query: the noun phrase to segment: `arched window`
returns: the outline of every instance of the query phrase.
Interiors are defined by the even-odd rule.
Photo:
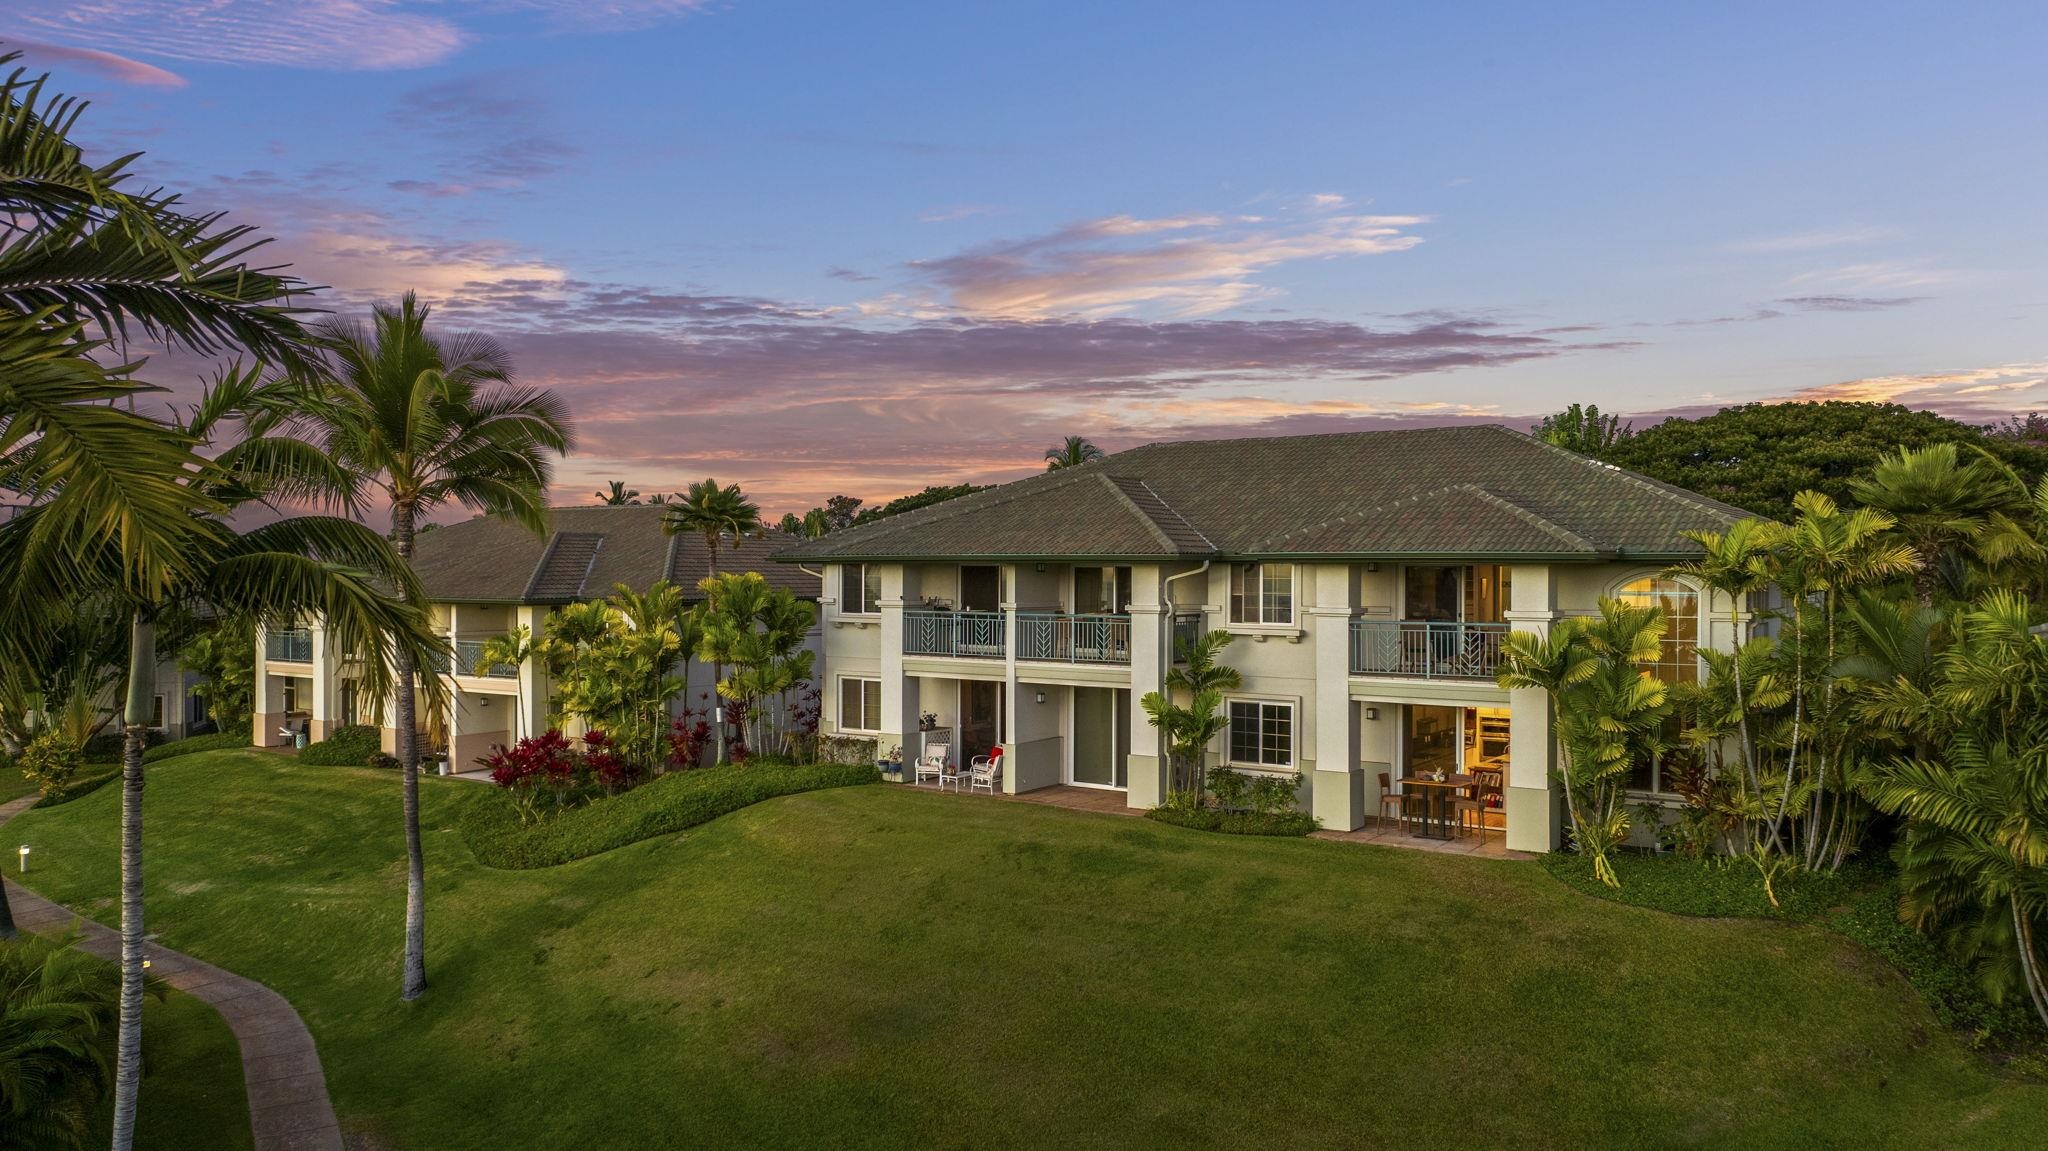
[[[1667,616],[1660,657],[1648,669],[1665,683],[1696,683],[1700,677],[1700,662],[1696,653],[1701,633],[1701,614],[1700,593],[1688,584],[1669,578],[1648,577],[1630,581],[1618,590],[1615,598],[1630,604],[1662,608]]]

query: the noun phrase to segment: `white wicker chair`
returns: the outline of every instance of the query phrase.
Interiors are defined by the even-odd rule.
[[[940,742],[927,745],[922,755],[915,764],[913,785],[921,784],[928,776],[942,789],[948,775],[949,743]]]
[[[990,755],[974,757],[971,764],[969,786],[971,790],[985,790],[994,795],[1002,776],[1003,750],[998,746]]]

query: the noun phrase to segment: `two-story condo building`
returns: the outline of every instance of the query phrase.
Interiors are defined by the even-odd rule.
[[[482,517],[419,534],[412,566],[429,599],[432,625],[451,642],[451,663],[438,671],[451,687],[446,714],[423,714],[419,720],[422,755],[446,759],[456,771],[472,770],[491,749],[546,729],[552,685],[546,668],[533,659],[516,668],[482,663],[483,642],[523,625],[537,639],[551,614],[570,603],[606,597],[621,583],[641,593],[663,578],[679,586],[692,601],[710,568],[709,549],[700,534],[663,535],[661,505],[560,507],[550,510],[547,534],[539,535],[508,520]],[[254,741],[271,746],[288,739],[302,726],[313,741],[346,724],[380,725],[385,751],[395,749],[394,708],[361,688],[349,664],[330,651],[317,620],[258,630]],[[753,571],[807,599],[817,594],[817,578],[767,558],[790,544],[787,537],[774,533],[721,541],[718,571]],[[712,669],[692,658],[689,685],[671,704],[672,713],[712,691]],[[815,632],[806,644],[816,651],[822,642]]]
[[[1656,674],[1679,680],[1698,676],[1697,646],[1733,647],[1728,605],[1661,571],[1700,552],[1684,531],[1725,529],[1742,510],[1544,444],[1502,426],[1471,426],[1149,445],[802,543],[777,557],[823,571],[826,732],[871,738],[909,758],[936,739],[961,758],[1003,747],[1005,792],[1064,785],[1120,790],[1134,809],[1163,801],[1167,764],[1138,699],[1161,686],[1180,638],[1223,627],[1237,636],[1223,657],[1243,678],[1226,702],[1228,731],[1210,751],[1212,762],[1252,771],[1298,773],[1303,802],[1329,829],[1358,830],[1405,778],[1436,769],[1495,768],[1505,784],[1487,820],[1514,850],[1548,851],[1558,844],[1561,808],[1550,781],[1554,744],[1545,694],[1496,686],[1501,640],[1512,630],[1542,631],[1563,616],[1594,613],[1602,596],[1659,602],[1673,618]],[[1651,794],[1661,785],[1653,764],[1636,781]]]

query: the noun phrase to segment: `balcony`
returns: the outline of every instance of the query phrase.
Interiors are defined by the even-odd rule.
[[[903,654],[992,659],[1004,659],[1007,638],[1005,616],[999,612],[919,610],[905,610]]]
[[[516,667],[505,664],[482,665],[483,650],[486,640],[458,639],[454,641],[454,674],[464,676],[509,679],[516,679],[519,673]]]
[[[1073,615],[1061,613],[1021,612],[1017,614],[1018,628],[1017,660],[1022,661],[1126,665],[1130,662],[1131,618],[1127,615]]]
[[[1207,630],[1205,612],[1177,612],[1172,616],[1171,657],[1173,663],[1182,664],[1186,662],[1185,653],[1204,637]]]
[[[265,657],[267,661],[309,663],[313,660],[311,631],[305,627],[265,631]]]
[[[1501,644],[1511,629],[1506,623],[1485,623],[1353,620],[1351,626],[1350,670],[1352,675],[1436,679],[1494,680],[1500,666]]]

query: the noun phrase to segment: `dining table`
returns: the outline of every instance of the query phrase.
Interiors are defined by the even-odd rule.
[[[1448,773],[1441,779],[1434,779],[1427,776],[1408,776],[1401,781],[1404,789],[1419,789],[1427,798],[1428,808],[1418,830],[1412,833],[1416,837],[1452,839],[1451,821],[1452,801],[1456,794],[1476,783],[1475,777],[1465,773]]]

